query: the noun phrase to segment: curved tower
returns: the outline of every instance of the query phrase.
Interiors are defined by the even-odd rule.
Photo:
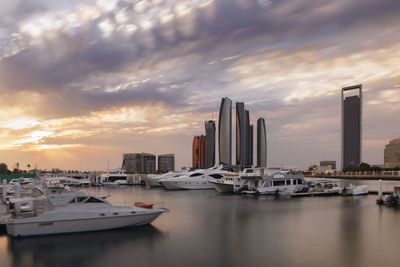
[[[219,118],[218,132],[219,150],[219,163],[223,165],[232,165],[232,102],[229,98],[225,97],[226,98],[222,98],[220,107]]]

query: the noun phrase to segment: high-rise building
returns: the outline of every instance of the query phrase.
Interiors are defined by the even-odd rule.
[[[205,141],[205,167],[208,168],[213,167],[215,164],[215,131],[216,133],[215,121],[211,120],[207,121],[205,121],[205,130],[206,134]]]
[[[236,165],[243,167],[243,166],[247,164],[245,163],[247,155],[246,149],[247,147],[246,142],[247,144],[247,127],[246,112],[244,108],[244,103],[242,102],[236,102]]]
[[[160,173],[164,173],[175,170],[175,155],[173,154],[161,154],[163,155],[158,155],[158,172]]]
[[[125,170],[127,174],[144,174],[155,173],[156,171],[156,156],[152,154],[146,153],[125,153],[127,154],[123,154],[123,158],[122,169],[124,169]]]
[[[265,119],[260,117],[257,121],[257,167],[266,167],[267,159],[267,141],[266,130]]]
[[[384,153],[384,166],[387,168],[393,168],[400,167],[400,139],[393,139],[385,146]]]
[[[205,136],[203,135],[199,135],[201,136],[194,136],[193,140],[192,149],[192,167],[195,168],[205,168]]]
[[[247,125],[246,126],[247,131],[246,134],[245,153],[245,160],[244,158],[245,167],[252,167],[253,163],[253,125],[250,124],[250,118],[249,111],[247,110],[245,110],[246,116],[246,120],[245,120]]]
[[[232,102],[229,98],[225,97],[226,98],[222,98],[220,107],[219,118],[218,136],[219,146],[219,163],[225,165],[232,165]]]
[[[342,114],[342,168],[356,167],[361,163],[362,145],[362,84],[343,88],[341,92]],[[358,95],[350,95],[346,96],[346,92],[347,93],[354,90],[358,90]]]

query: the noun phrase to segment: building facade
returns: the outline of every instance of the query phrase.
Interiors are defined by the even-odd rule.
[[[122,169],[124,169],[125,170],[127,174],[149,174],[156,173],[156,156],[152,154],[146,153],[125,153],[127,154],[123,154],[123,158]]]
[[[342,117],[342,168],[356,167],[361,163],[362,145],[362,84],[343,88],[341,93]],[[354,90],[358,90],[358,95],[347,96],[344,94]]]
[[[244,108],[244,102],[237,102],[236,105],[236,165],[240,166],[242,169],[246,167],[251,167],[253,164],[253,127],[250,123],[250,116],[249,111]]]
[[[385,168],[396,168],[400,167],[400,138],[398,139],[394,139],[389,142],[390,143],[385,146],[384,153],[384,164]]]
[[[205,141],[205,167],[208,168],[213,167],[215,164],[215,138],[216,138],[215,134],[216,132],[215,121],[211,120],[207,121],[205,121],[205,134],[206,132]]]
[[[246,111],[244,108],[244,103],[242,102],[236,102],[236,165],[243,167],[247,163],[245,163],[247,155],[247,150],[246,152],[247,144],[246,146],[247,140],[247,130]]]
[[[201,136],[194,136],[192,146],[192,167],[198,169],[205,168],[205,136],[203,135],[199,135]]]
[[[175,170],[175,155],[171,153],[172,154],[166,154],[158,155],[158,172],[160,173],[164,173]]]
[[[336,161],[328,160],[323,160],[325,161],[320,161],[320,169],[323,170],[336,170]]]
[[[267,141],[266,130],[265,119],[260,117],[257,121],[257,167],[266,167],[267,165]]]
[[[218,132],[219,158],[219,163],[223,165],[232,165],[232,102],[229,98],[225,97],[226,98],[222,98],[220,107],[219,116]]]

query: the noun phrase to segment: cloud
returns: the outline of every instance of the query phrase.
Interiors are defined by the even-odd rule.
[[[327,151],[335,158],[339,153],[330,144],[340,142],[339,88],[356,83],[363,83],[365,90],[366,124],[383,126],[383,121],[389,122],[396,110],[399,75],[399,41],[400,19],[397,15],[400,9],[400,3],[394,0],[340,1],[305,0],[295,1],[217,0],[140,2],[132,1],[20,1],[12,4],[2,1],[0,10],[8,10],[0,20],[0,90],[2,94],[0,116],[3,120],[3,149],[37,150],[41,146],[51,150],[57,146],[74,149],[74,145],[90,144],[94,147],[117,147],[122,150],[128,141],[134,150],[141,148],[146,137],[155,136],[176,145],[178,152],[190,158],[190,136],[203,130],[203,121],[217,115],[220,98],[226,96],[238,101],[245,101],[253,120],[260,116],[266,117],[271,138],[276,141],[271,147],[272,163],[292,162],[305,165],[304,159],[297,160],[290,152],[294,144],[303,149],[317,138],[322,144],[307,160],[315,160]],[[365,137],[376,140],[384,140],[372,128]],[[388,126],[387,136],[394,136],[398,128]],[[386,111],[379,114],[367,110],[375,111],[384,104]],[[189,144],[179,145],[179,140],[187,140]],[[187,159],[178,161],[182,164],[188,164]],[[376,142],[370,155],[376,152]],[[371,156],[371,160],[378,161],[377,157]]]

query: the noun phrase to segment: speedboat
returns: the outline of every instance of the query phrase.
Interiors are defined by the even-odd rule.
[[[368,186],[366,185],[360,185],[356,186],[352,184],[348,185],[350,186],[346,186],[341,189],[340,194],[343,195],[354,195],[352,196],[359,195],[366,195],[369,193],[368,190]]]
[[[255,189],[255,194],[265,195],[282,194],[288,194],[288,195],[296,193],[304,192],[308,190],[308,185],[304,178],[303,174],[299,172],[298,173],[294,172],[279,172],[272,175],[267,176],[263,177],[263,180],[260,186]]]
[[[103,198],[94,196],[81,192],[62,192],[58,194],[44,195],[37,197],[14,198],[9,200],[9,209],[10,217],[5,220],[7,233],[12,236],[30,236],[69,233],[105,230],[133,226],[137,226],[149,224],[153,221],[160,215],[168,210],[164,208],[155,208],[151,205],[145,206],[142,204],[136,206],[116,205],[110,204]]]

